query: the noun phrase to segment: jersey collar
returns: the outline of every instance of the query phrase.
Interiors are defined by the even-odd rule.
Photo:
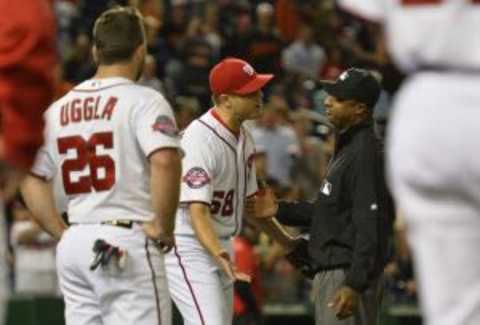
[[[82,91],[95,90],[99,90],[116,86],[120,85],[131,84],[135,84],[132,80],[122,77],[110,77],[112,78],[91,79],[84,81],[77,86],[72,90]]]

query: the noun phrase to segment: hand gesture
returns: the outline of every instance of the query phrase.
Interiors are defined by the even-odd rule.
[[[351,288],[347,286],[342,286],[344,287],[339,288],[335,294],[333,300],[327,305],[335,311],[337,319],[342,320],[352,316],[358,305],[359,296],[358,292]]]
[[[226,251],[222,251],[222,252],[216,255],[215,258],[216,262],[222,270],[233,282],[238,281],[250,282],[251,281],[251,277],[249,275],[242,272],[237,271],[236,267],[232,263],[228,254]]]
[[[268,187],[261,191],[252,198],[247,199],[246,204],[246,212],[249,217],[260,218],[270,218],[275,216],[278,210],[278,204],[275,196],[272,190]]]
[[[169,232],[163,230],[159,223],[154,220],[150,222],[145,222],[143,225],[143,230],[149,239],[151,239],[164,254],[168,253],[175,245],[175,240],[174,236],[173,231]]]

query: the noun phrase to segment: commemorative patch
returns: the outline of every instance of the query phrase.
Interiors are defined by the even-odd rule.
[[[208,174],[203,168],[199,167],[193,167],[187,172],[183,178],[183,182],[185,182],[190,188],[197,189],[202,187],[210,183],[210,178]]]
[[[174,137],[178,135],[178,130],[175,124],[175,123],[169,116],[165,115],[159,115],[156,119],[152,126],[153,131],[156,131],[171,137]]]

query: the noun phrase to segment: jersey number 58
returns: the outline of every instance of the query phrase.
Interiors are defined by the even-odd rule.
[[[234,191],[233,189],[227,192],[225,191],[214,191],[213,195],[213,199],[211,204],[210,211],[213,216],[221,212],[221,217],[227,217],[233,215]]]
[[[76,150],[76,158],[66,159],[61,166],[63,183],[66,194],[70,195],[77,194],[89,193],[93,190],[98,191],[105,191],[110,189],[115,183],[115,162],[109,155],[96,155],[96,149],[97,145],[101,145],[106,149],[113,149],[113,136],[112,132],[100,132],[94,134],[87,140],[80,136],[70,136],[57,139],[58,150],[60,154],[66,154],[69,149]],[[79,176],[77,180],[73,182],[71,172],[83,172],[89,166],[89,171],[87,175]],[[100,177],[99,173],[102,168],[104,171],[104,177]]]

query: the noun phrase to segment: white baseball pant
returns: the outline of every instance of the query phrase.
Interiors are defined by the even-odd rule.
[[[232,323],[233,313],[233,283],[217,265],[214,260],[204,249],[196,237],[185,235],[176,235],[176,248],[167,254],[165,258],[169,288],[171,296],[182,315],[184,321],[184,325],[224,325]],[[231,239],[226,240],[222,240],[222,244],[229,253],[233,261]]]
[[[469,75],[430,72],[416,75],[407,82],[397,96],[394,114],[388,133],[387,147],[390,182],[398,205],[405,215],[410,245],[413,251],[422,307],[427,325],[480,325],[480,213],[480,75]]]
[[[72,225],[64,234],[57,247],[57,268],[60,285],[65,300],[66,308],[65,313],[67,325],[171,325],[171,306],[165,272],[163,255],[146,236],[139,224],[134,224],[132,229],[121,228],[117,226],[94,224]],[[92,249],[97,239],[102,239],[109,243],[127,251],[128,255],[124,269],[119,269],[113,259],[105,269],[100,266],[92,272],[89,268],[94,256]]]

